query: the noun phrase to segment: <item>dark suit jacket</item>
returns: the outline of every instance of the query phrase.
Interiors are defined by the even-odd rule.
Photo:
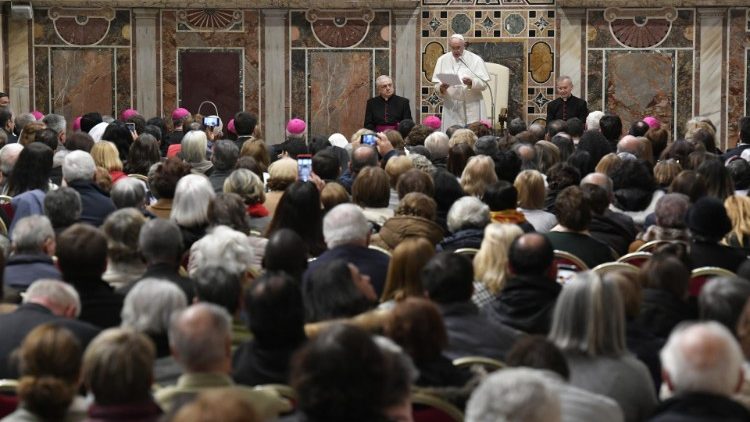
[[[67,184],[72,188],[78,192],[80,196],[82,205],[80,221],[98,227],[102,225],[107,216],[116,210],[114,204],[108,195],[104,194],[93,181],[88,181],[78,180]]]
[[[447,358],[454,359],[467,356],[483,356],[504,361],[506,355],[517,339],[521,337],[522,333],[482,314],[472,301],[447,304],[438,304],[444,319],[449,341],[447,346],[443,353]]]
[[[552,314],[557,298],[562,288],[556,281],[543,275],[517,275],[508,279],[506,285],[494,301],[482,308],[482,312],[506,325],[530,334],[547,335],[551,326]]]
[[[0,378],[6,378],[17,379],[19,375],[17,365],[10,365],[9,358],[12,352],[20,345],[27,334],[37,326],[47,323],[56,323],[70,330],[79,341],[83,350],[96,335],[100,332],[99,328],[85,322],[56,316],[47,308],[41,305],[33,303],[28,303],[19,306],[15,311],[7,314],[0,315]]]
[[[81,280],[79,276],[74,285],[80,297],[82,311],[79,317],[80,320],[88,322],[101,328],[107,328],[119,326],[121,322],[121,314],[124,298],[121,294],[116,293],[110,285],[101,279],[95,280]]]
[[[572,95],[568,98],[565,110],[565,118],[563,118],[563,102],[562,98],[558,98],[547,104],[547,114],[546,121],[550,122],[554,120],[566,120],[575,117],[579,118],[581,121],[585,122],[589,112],[588,113],[587,101]]]
[[[714,266],[723,268],[736,273],[739,267],[747,258],[742,249],[726,246],[716,243],[694,241],[690,245],[690,258],[693,265],[693,269],[708,266]]]
[[[408,99],[398,96],[394,94],[386,101],[379,95],[370,99],[367,101],[364,124],[364,128],[375,130],[377,125],[390,124],[398,124],[401,120],[412,119],[411,111]],[[385,107],[387,103],[388,109],[388,117],[386,121],[385,117]]]
[[[349,245],[343,245],[328,250],[323,253],[315,260],[309,263],[308,268],[303,276],[303,283],[306,283],[311,273],[323,264],[338,259],[340,259],[357,266],[361,273],[370,276],[371,282],[378,296],[382,295],[390,259],[388,256],[378,251],[366,247]]]
[[[159,263],[148,266],[146,271],[142,276],[142,277],[134,282],[120,288],[116,292],[125,297],[135,285],[135,284],[142,280],[149,278],[153,278],[170,281],[174,283],[183,290],[186,296],[188,305],[193,302],[194,292],[194,286],[191,279],[179,275],[179,269],[173,267],[168,264]]]

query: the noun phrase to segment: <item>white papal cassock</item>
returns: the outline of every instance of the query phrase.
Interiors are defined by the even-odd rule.
[[[478,121],[486,116],[482,92],[486,87],[486,82],[490,79],[483,59],[476,54],[465,50],[460,60],[455,58],[451,52],[444,54],[438,58],[433,75],[432,83],[434,81],[436,94],[443,99],[442,131],[453,125],[464,125]],[[441,94],[440,89],[441,81],[435,76],[441,73],[450,73],[457,74],[461,80],[466,76],[472,79],[471,89],[466,85],[455,85],[448,88],[445,94]]]

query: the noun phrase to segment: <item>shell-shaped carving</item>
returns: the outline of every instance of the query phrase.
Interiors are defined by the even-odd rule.
[[[553,56],[551,48],[546,42],[538,42],[533,45],[529,54],[529,71],[533,80],[538,83],[543,83],[549,80],[553,70]]]
[[[422,55],[422,71],[424,77],[428,82],[432,80],[433,73],[437,62],[438,58],[446,52],[443,45],[438,42],[429,42],[425,47],[424,51]]]
[[[312,28],[315,35],[320,41],[327,46],[337,48],[345,48],[354,46],[360,43],[367,33],[370,25],[365,21],[360,19],[331,20],[325,19],[321,19],[312,23]]]
[[[178,13],[178,19],[182,21],[192,28],[197,29],[229,29],[242,19],[242,12],[238,10],[226,9],[208,9],[189,9]]]
[[[671,26],[671,22],[666,19],[653,19],[649,18],[643,25],[639,25],[631,19],[619,19],[610,23],[610,28],[614,37],[624,46],[635,48],[646,48],[653,47],[661,43],[669,33]]]

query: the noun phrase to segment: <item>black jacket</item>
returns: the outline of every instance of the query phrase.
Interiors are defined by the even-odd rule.
[[[661,290],[646,288],[643,292],[643,301],[641,306],[640,313],[636,319],[636,323],[649,332],[658,337],[666,339],[676,325],[683,321],[695,319],[698,317],[697,310],[686,301],[682,301],[669,292]]]
[[[537,334],[546,335],[551,327],[552,315],[557,298],[561,290],[560,284],[544,275],[516,275],[507,280],[506,285],[493,302],[481,310],[491,317],[506,325],[530,334]]]
[[[595,239],[610,246],[620,256],[627,254],[630,243],[634,241],[638,231],[631,217],[621,213],[617,213],[610,210],[606,210],[602,215],[592,213],[592,219],[589,226],[589,234]]]
[[[658,405],[648,422],[744,422],[750,421],[750,412],[743,406],[727,397],[703,393],[694,393],[690,392],[676,395]]]
[[[448,335],[448,345],[443,354],[452,359],[468,356],[482,356],[504,361],[506,354],[522,334],[514,329],[503,324],[498,321],[480,313],[479,310],[472,301],[447,304],[438,304],[441,311]]]
[[[402,120],[408,119],[412,119],[411,111],[408,99],[393,94],[386,102],[380,95],[367,100],[364,123],[363,127],[371,130],[375,130],[376,126],[385,124],[396,125]],[[388,108],[387,113],[387,117],[385,112],[386,104]]]
[[[568,99],[565,105],[565,115],[563,115],[563,105],[564,101],[559,97],[547,104],[547,114],[546,121],[550,122],[554,120],[566,120],[577,116],[582,122],[585,122],[588,115],[587,101],[571,95]]]

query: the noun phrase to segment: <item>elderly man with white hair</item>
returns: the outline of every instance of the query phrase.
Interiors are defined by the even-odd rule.
[[[62,280],[62,276],[59,270],[55,265],[52,258],[55,254],[55,233],[48,218],[40,215],[33,215],[20,219],[11,232],[12,238],[13,253],[8,259],[4,271],[4,285],[6,289],[5,295],[6,299],[10,296],[8,289],[17,292],[23,292],[36,280],[44,278]]]
[[[396,95],[392,78],[386,75],[380,75],[375,82],[376,88],[378,95],[368,100],[366,106],[364,123],[363,127],[378,132],[383,132],[387,130],[397,130],[399,121],[408,119],[412,119],[411,108],[408,99],[400,96]]]
[[[305,283],[309,277],[318,267],[334,260],[343,260],[356,266],[362,274],[368,275],[377,294],[381,295],[385,284],[386,274],[390,260],[389,256],[376,250],[368,248],[370,236],[370,226],[360,208],[353,204],[340,204],[327,213],[323,222],[323,234],[328,249],[315,260],[310,263],[303,277]]]
[[[671,334],[667,343],[660,353],[664,381],[675,396],[659,404],[649,421],[656,422],[688,421],[692,422],[743,421],[750,421],[750,411],[730,398],[741,387],[744,377],[742,368],[743,356],[740,346],[728,329],[716,322],[703,322],[690,325],[678,326]]]
[[[22,145],[18,143],[13,143],[11,144],[7,144],[0,149],[0,194],[7,195],[8,191],[8,181],[20,153],[23,149]]]
[[[101,226],[108,215],[116,210],[115,206],[111,199],[94,183],[94,177],[96,169],[96,165],[90,154],[80,150],[75,150],[66,155],[63,164],[63,179],[67,186],[72,188],[78,192],[80,196],[82,207],[80,221],[97,227]]]
[[[76,319],[82,310],[79,296],[74,287],[61,281],[46,279],[40,279],[32,284],[27,291],[22,304],[13,312],[0,315],[0,378],[16,379],[18,375],[18,368],[12,365],[9,358],[14,350],[21,345],[23,340],[29,332],[38,326],[47,323],[53,323],[61,325],[71,331],[81,344],[82,350],[100,332],[99,328],[85,322]]]
[[[457,200],[451,207],[447,215],[447,225],[451,235],[444,238],[437,246],[437,251],[451,251],[463,248],[472,248],[479,249],[484,237],[484,229],[490,221],[490,209],[488,205],[482,202],[479,198],[471,196],[466,196]]]
[[[205,236],[193,244],[190,250],[190,256],[188,268],[188,272],[191,277],[199,270],[214,265],[220,265],[243,280],[247,280],[255,269],[252,264],[254,253],[247,235],[225,226],[216,226]]]
[[[479,121],[487,116],[484,108],[483,93],[490,78],[484,61],[479,55],[465,50],[465,41],[463,36],[459,34],[453,34],[449,39],[448,43],[449,51],[438,58],[434,70],[432,80],[434,84],[436,94],[443,99],[442,132],[454,125],[464,126],[470,123]],[[446,80],[441,80],[441,75],[449,75],[455,75],[460,83],[450,83]]]
[[[496,372],[489,376],[473,393],[467,405],[466,422],[559,422],[561,409],[560,400],[557,392],[547,386],[547,381],[539,371],[527,368],[511,368]]]

